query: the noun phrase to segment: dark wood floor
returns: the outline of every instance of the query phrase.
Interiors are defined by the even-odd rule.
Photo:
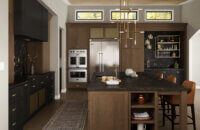
[[[86,100],[87,98],[87,91],[82,91],[78,90],[80,91],[69,91],[65,94],[62,94],[61,96],[61,100],[59,101],[55,101],[50,104],[46,106],[39,112],[28,121],[24,126],[24,130],[42,130],[43,127],[54,114],[62,104],[64,102],[67,100]],[[197,130],[200,130],[200,121],[199,123],[200,117],[200,112],[197,110],[200,110],[200,90],[198,90],[196,91],[195,104],[196,117],[197,125]],[[171,128],[171,126],[168,120],[167,123],[165,127],[159,127],[159,130],[170,130]],[[188,126],[188,130],[193,130],[193,128],[192,126]],[[85,130],[88,130],[88,127],[86,122],[86,125]],[[158,124],[162,124],[162,119],[160,119],[160,123]],[[190,109],[188,109],[188,113],[190,114]],[[177,129],[178,130],[178,127],[176,127]],[[158,116],[161,117],[163,116]]]

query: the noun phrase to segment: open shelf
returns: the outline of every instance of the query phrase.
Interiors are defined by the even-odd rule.
[[[158,58],[180,58],[181,52],[180,53],[180,48],[181,40],[180,35],[158,35],[155,40],[155,57]]]
[[[181,49],[178,49],[174,50],[155,50],[158,51],[162,51],[160,52],[165,51],[179,51]]]
[[[142,121],[133,120],[132,119],[131,124],[154,124],[156,122],[154,120],[150,120]]]
[[[133,129],[137,129],[137,125],[139,124],[143,124],[146,125],[147,130],[155,130],[158,125],[156,124],[158,123],[157,119],[158,107],[157,109],[158,100],[158,96],[156,92],[133,92],[131,93],[130,94],[130,122],[131,130]],[[143,112],[147,112],[151,118],[152,119],[146,120],[134,120],[133,117],[133,113],[145,113]],[[140,105],[138,101],[141,94],[144,98],[144,103]]]
[[[131,105],[131,108],[155,108],[155,104],[151,102],[147,103],[141,104],[136,103],[133,105]]]
[[[154,124],[146,124],[146,130],[154,130],[155,129]],[[131,126],[131,130],[137,130],[137,124],[132,124]]]
[[[157,44],[179,44],[179,42],[157,42]]]

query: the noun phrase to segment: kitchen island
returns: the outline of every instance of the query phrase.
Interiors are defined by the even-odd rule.
[[[88,112],[89,130],[126,130],[137,129],[137,124],[146,124],[147,128],[151,130],[158,130],[158,97],[161,95],[180,95],[180,130],[186,130],[187,126],[187,93],[189,89],[179,85],[168,82],[169,81],[159,79],[151,75],[144,73],[138,73],[138,78],[132,78],[126,77],[124,73],[119,73],[118,77],[122,82],[118,85],[108,86],[104,83],[102,83],[100,77],[103,76],[109,76],[113,74],[99,73],[94,73],[92,80],[88,83]],[[148,112],[151,118],[150,120],[142,121],[132,120],[132,114],[136,112]],[[141,105],[137,103],[138,95],[142,95],[140,94],[144,95],[145,103]]]

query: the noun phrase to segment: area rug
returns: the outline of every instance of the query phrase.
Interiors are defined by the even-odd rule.
[[[48,122],[43,128],[42,130],[83,130],[86,122],[88,109],[87,105],[87,101],[65,101],[58,110]]]

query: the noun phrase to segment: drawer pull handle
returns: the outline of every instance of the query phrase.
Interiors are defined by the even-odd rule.
[[[23,85],[26,86],[28,86],[28,84]]]
[[[44,82],[41,82],[41,84],[44,84]]]
[[[16,111],[16,108],[13,108],[12,110],[13,112]]]
[[[33,85],[32,88],[35,88],[37,86]]]
[[[12,126],[15,126],[16,124],[16,122],[12,123]]]
[[[17,95],[17,94],[16,93],[11,96],[14,97]]]

